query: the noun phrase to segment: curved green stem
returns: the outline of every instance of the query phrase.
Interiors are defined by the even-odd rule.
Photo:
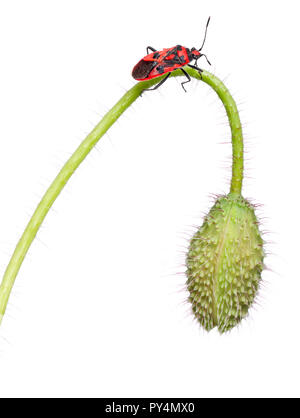
[[[154,79],[139,83],[129,90],[105,116],[79,146],[62,168],[42,198],[18,243],[7,267],[0,288],[0,324],[5,312],[7,304],[15,279],[27,252],[40,226],[53,203],[73,173],[104,134],[130,105],[138,98],[143,90],[157,84],[163,77],[159,77]],[[218,78],[206,71],[200,76],[196,70],[187,67],[186,70],[191,76],[209,84],[216,92],[224,104],[228,117],[232,133],[233,158],[232,171],[231,193],[241,194],[243,174],[243,145],[242,130],[236,105],[228,90]],[[180,71],[174,71],[171,76],[180,76],[184,74]]]
[[[232,173],[230,193],[241,195],[243,177],[244,161],[244,149],[242,128],[236,104],[225,85],[215,76],[205,71],[204,70],[202,77],[203,77],[203,81],[210,85],[216,92],[223,103],[227,114],[231,130],[232,140]]]

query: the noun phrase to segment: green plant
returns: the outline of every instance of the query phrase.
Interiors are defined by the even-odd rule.
[[[243,142],[242,129],[236,105],[228,90],[217,77],[205,70],[200,77],[199,71],[189,68],[185,68],[189,75],[210,85],[215,91],[223,103],[227,113],[232,135],[232,146],[233,154],[231,187],[229,195],[218,200],[206,218],[203,225],[192,239],[187,258],[187,272],[188,280],[187,284],[194,313],[203,327],[208,330],[218,325],[220,332],[227,331],[245,317],[257,291],[263,264],[263,255],[262,242],[253,208],[241,195],[243,176]],[[140,95],[143,90],[160,82],[162,78],[158,77],[150,80],[138,83],[123,96],[84,140],[62,168],[42,198],[19,241],[4,274],[0,289],[0,323],[2,320],[13,285],[24,258],[41,224],[55,200],[73,173],[104,134],[120,116]],[[182,76],[182,71],[174,71],[170,76]],[[237,268],[240,262],[241,268]]]

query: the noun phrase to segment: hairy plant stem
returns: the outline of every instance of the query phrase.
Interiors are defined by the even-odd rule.
[[[0,286],[0,323],[1,323],[14,282],[26,254],[31,244],[35,237],[40,226],[49,210],[71,176],[91,150],[105,133],[121,115],[140,95],[144,89],[152,86],[161,81],[162,76],[154,79],[139,83],[129,90],[103,118],[99,123],[83,141],[64,165],[42,198],[30,220],[17,245],[4,274],[2,282]],[[232,136],[233,161],[232,166],[232,176],[230,193],[241,195],[243,172],[243,141],[241,125],[236,105],[228,90],[218,78],[207,71],[203,71],[201,76],[196,70],[186,67],[186,71],[193,77],[206,83],[212,87],[218,95],[225,107],[231,128]],[[175,76],[181,76],[184,74],[180,71],[175,71],[170,75]],[[152,94],[146,92],[143,94]]]

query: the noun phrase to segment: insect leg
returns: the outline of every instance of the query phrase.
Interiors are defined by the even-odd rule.
[[[152,48],[154,47],[149,46],[146,48],[147,54],[149,54],[149,50],[153,51],[151,52],[156,52],[156,49]]]
[[[171,73],[169,72],[166,77],[159,82],[155,87],[148,89],[144,89],[143,92],[146,91],[151,91],[155,90],[161,86],[169,77]]]
[[[181,69],[181,70],[186,77],[187,77],[187,81],[185,81],[181,83],[182,87],[186,93],[186,90],[184,86],[184,84],[185,84],[191,81],[191,79],[188,73],[182,68]]]
[[[200,74],[204,71],[203,70],[196,66],[190,64],[186,64],[191,68],[196,69],[199,73],[202,80],[202,74]]]
[[[199,71],[199,72],[203,72],[204,71],[197,66],[189,64],[187,64],[188,66]]]

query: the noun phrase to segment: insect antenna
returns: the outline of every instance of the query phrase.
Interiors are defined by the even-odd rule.
[[[211,64],[206,55],[204,54],[200,54],[205,57],[209,65],[211,65]]]
[[[200,49],[198,50],[201,51],[205,43],[207,32],[208,26],[210,21],[210,17],[209,16],[206,26],[205,33],[202,45]]]

